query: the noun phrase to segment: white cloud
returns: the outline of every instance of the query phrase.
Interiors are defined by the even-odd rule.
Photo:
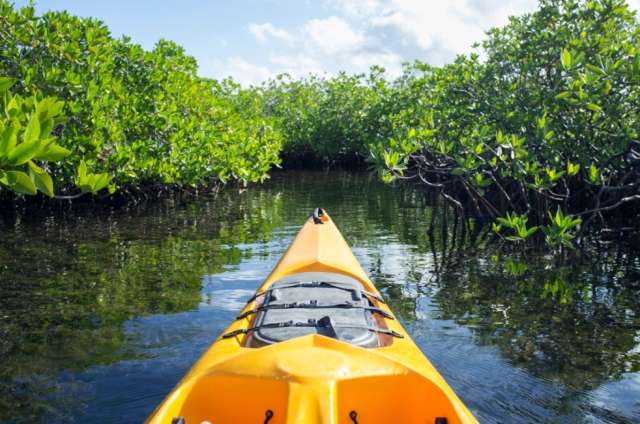
[[[259,42],[264,42],[270,37],[284,41],[289,42],[294,41],[294,37],[290,33],[284,29],[276,27],[268,22],[261,24],[249,24],[249,30]]]
[[[344,20],[338,17],[333,16],[326,19],[315,19],[308,21],[305,25],[305,31],[310,38],[310,41],[324,53],[328,54],[332,54],[351,51],[361,46],[365,41],[365,36],[360,32],[355,30]]]
[[[629,3],[630,8],[637,11],[640,10],[640,0],[627,0],[628,5]],[[636,14],[636,18],[640,17],[637,12]]]
[[[449,0],[443,1],[421,0],[324,0],[324,5],[357,23],[359,27],[366,28],[365,36],[369,39],[383,39],[388,51],[390,44],[396,47],[396,53],[401,54],[408,61],[418,58],[435,64],[439,64],[452,60],[456,54],[469,53],[474,43],[484,40],[487,29],[508,23],[508,16],[519,15],[535,10],[538,4],[537,0]]]
[[[221,71],[217,73],[224,78],[230,76],[236,81],[244,85],[254,85],[266,80],[275,74],[267,67],[252,63],[240,57],[231,57],[220,67]]]
[[[484,39],[484,32],[493,26],[506,24],[510,15],[521,14],[534,9],[537,5],[537,0],[517,0],[508,2],[501,0],[483,0],[479,1],[461,0],[449,0],[445,2],[429,2],[418,0],[391,0],[384,8],[380,14],[372,18],[371,22],[373,26],[382,27],[391,26],[413,40],[422,50],[445,50],[452,55],[470,52],[472,44]]]
[[[383,0],[325,0],[325,4],[331,8],[340,9],[347,15],[351,17],[359,18],[373,15],[379,11],[383,4]]]
[[[274,55],[270,56],[269,60],[271,64],[276,65],[277,69],[277,73],[287,73],[296,78],[304,77],[310,74],[319,74],[323,73],[323,65],[317,60],[311,57],[300,54],[295,55]]]

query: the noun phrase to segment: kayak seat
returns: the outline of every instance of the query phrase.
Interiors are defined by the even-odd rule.
[[[256,316],[253,326],[257,329],[252,333],[251,346],[257,347],[276,343],[314,333],[330,337],[362,347],[379,347],[379,335],[372,330],[377,325],[373,315],[377,310],[366,295],[363,295],[363,286],[356,280],[343,274],[322,272],[311,272],[290,275],[274,283],[262,296],[262,304],[255,310]]]

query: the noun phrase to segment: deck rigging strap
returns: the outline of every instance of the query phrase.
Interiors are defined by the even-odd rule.
[[[265,311],[271,309],[294,309],[298,308],[309,309],[362,309],[380,315],[388,319],[395,319],[388,312],[382,309],[371,306],[354,305],[353,303],[337,303],[326,305],[319,305],[317,300],[313,300],[307,303],[301,302],[272,304],[259,306],[242,313],[236,317],[236,321],[245,318],[258,312]]]
[[[381,315],[385,318],[393,320],[394,319],[392,315],[380,308],[369,306],[355,305],[351,303],[323,304],[318,304],[316,300],[312,300],[309,302],[298,302],[279,304],[270,304],[257,307],[242,313],[236,317],[236,320],[243,319],[258,312],[274,309],[293,309],[297,308],[316,309],[360,309]]]
[[[261,329],[276,328],[299,327],[329,328],[335,332],[335,329],[346,328],[361,329],[392,336],[398,338],[404,338],[403,335],[393,330],[370,326],[350,325],[334,324],[329,317],[324,317],[320,320],[310,319],[306,322],[282,321],[284,322],[269,323],[247,328],[238,329],[224,334],[220,337],[223,339],[231,338],[243,334],[247,334]]]
[[[334,288],[354,292],[358,292],[361,294],[374,299],[382,303],[386,303],[380,296],[379,294],[363,290],[355,290],[351,284],[332,282],[302,281],[300,282],[296,282],[281,284],[274,287],[273,285],[267,289],[261,292],[256,292],[246,303],[250,303],[260,297],[275,290],[291,288],[314,288],[323,287]]]

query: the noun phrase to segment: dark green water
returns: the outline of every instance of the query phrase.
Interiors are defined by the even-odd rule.
[[[605,245],[567,261],[553,256],[530,257],[526,263],[486,247],[462,248],[453,242],[453,223],[445,223],[446,240],[438,230],[431,239],[425,231],[432,212],[417,189],[385,187],[365,176],[313,173],[285,173],[262,186],[245,191],[227,190],[216,198],[182,202],[172,200],[127,210],[78,209],[73,212],[5,216],[0,222],[0,423],[135,423],[143,421],[202,352],[232,319],[276,262],[312,208],[319,205],[329,210],[358,257],[423,351],[482,422],[640,422],[640,254],[622,246]]]

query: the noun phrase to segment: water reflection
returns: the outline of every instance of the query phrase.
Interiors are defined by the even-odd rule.
[[[239,248],[240,244],[268,239],[274,227],[281,225],[280,197],[257,192],[252,197],[238,196],[239,201],[221,198],[220,202],[206,201],[185,204],[163,203],[144,210],[124,211],[83,211],[31,217],[29,223],[19,219],[6,221],[0,248],[0,312],[0,335],[4,341],[0,346],[3,362],[0,366],[0,419],[33,422],[46,415],[64,416],[70,403],[74,403],[74,385],[65,384],[63,388],[48,379],[57,372],[77,372],[91,366],[111,364],[145,355],[128,342],[132,335],[125,332],[123,324],[132,318],[153,314],[166,314],[197,309],[201,301],[202,275],[217,273],[251,255],[251,250]],[[258,207],[264,211],[256,215],[249,212]]]
[[[465,325],[472,326],[479,343],[497,345],[505,356],[540,376],[561,381],[565,386],[580,390],[593,389],[612,377],[616,378],[627,372],[634,372],[640,370],[640,356],[633,350],[637,347],[638,321],[637,313],[640,295],[634,273],[637,263],[627,260],[623,263],[616,263],[605,255],[595,262],[576,259],[566,266],[551,267],[547,258],[538,258],[529,264],[523,274],[522,268],[508,261],[475,259],[468,261],[462,272],[451,271],[440,280],[440,290],[436,296],[443,318],[453,318]]]
[[[280,175],[265,185],[241,192],[230,188],[215,198],[191,200],[173,199],[126,210],[102,210],[92,207],[5,216],[0,227],[0,357],[0,422],[141,422],[237,312],[278,259],[312,207],[325,206],[334,217],[359,258],[422,349],[483,422],[572,421],[620,422],[640,420],[640,307],[640,258],[631,249],[592,249],[569,260],[540,256],[522,257],[500,253],[488,242],[490,235],[474,222],[464,226],[449,210],[446,215],[417,189],[385,187],[364,175],[301,173]]]

